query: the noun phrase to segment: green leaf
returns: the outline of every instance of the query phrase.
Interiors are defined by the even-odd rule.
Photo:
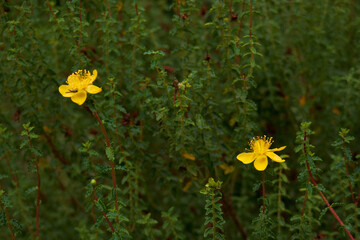
[[[106,147],[106,152],[105,150],[107,158],[111,161],[114,162],[115,160],[114,152],[112,148],[110,147]]]
[[[30,138],[34,139],[39,137],[40,136],[34,133],[30,133],[29,136]]]
[[[105,213],[107,212],[107,209],[105,203],[101,200],[103,199],[98,199],[98,201],[95,201],[95,204],[99,210]]]

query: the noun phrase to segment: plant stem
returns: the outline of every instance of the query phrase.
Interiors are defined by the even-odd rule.
[[[48,0],[46,0],[46,3],[53,17],[56,24],[56,26],[57,24],[60,30],[60,32],[64,39],[66,39],[65,35],[62,28],[61,27],[52,8]]]
[[[109,220],[106,215],[102,210],[101,212],[106,220],[113,233],[115,233],[115,230],[113,226]],[[95,200],[98,201],[98,198],[96,192],[95,186],[93,186]]]
[[[243,239],[246,240],[247,238],[247,234],[238,217],[237,216],[232,204],[231,199],[226,197],[225,192],[223,191],[221,191],[223,198],[224,203],[224,207],[227,209],[235,224],[240,231]]]
[[[10,164],[9,160],[5,154],[4,155],[0,157],[0,161],[3,157],[4,158],[9,169],[10,174],[12,179],[14,182],[17,188],[19,186],[18,177],[15,169],[14,171],[13,171]]]
[[[52,141],[50,135],[49,137],[45,131],[44,130],[43,134],[51,150],[51,151],[56,158],[63,164],[66,165],[70,165],[70,164],[61,154],[56,148],[53,142]]]
[[[213,223],[212,221],[213,235],[213,240],[216,240],[216,219],[215,204],[215,196],[212,196],[212,219]]]
[[[266,208],[265,201],[266,197],[265,188],[265,171],[262,171],[262,188],[263,202],[263,206],[262,213],[265,214],[265,206]]]
[[[241,15],[240,20],[238,32],[238,36],[240,39],[242,31],[243,19],[243,15],[245,8],[245,0],[243,0],[242,5]]]
[[[6,219],[7,224],[9,229],[11,233],[11,238],[12,240],[16,239],[12,228],[10,222],[9,215],[7,209],[4,208],[2,204],[0,204],[2,211],[5,213]]]
[[[308,190],[306,189],[304,197],[304,199],[301,212],[301,217],[303,217],[305,211],[305,207],[307,199],[308,194]],[[310,180],[309,178],[307,184],[308,184]]]
[[[116,188],[116,178],[115,165],[113,161],[110,161],[110,163],[112,171],[112,180],[113,188],[115,191],[115,200],[116,198],[115,204],[115,208],[117,212],[118,210],[118,200]],[[99,123],[100,127],[101,130],[104,136],[106,143],[107,147],[110,148],[111,146],[109,138],[105,128],[96,110],[94,113],[94,115]]]
[[[16,240],[16,238],[11,225],[10,222],[10,220],[8,212],[5,206],[4,207],[2,203],[0,203],[0,206],[2,210],[5,214],[7,225],[11,233],[11,238],[12,240]],[[2,189],[1,185],[0,184],[0,189]]]
[[[318,189],[318,185],[314,179],[312,174],[308,160],[306,159],[306,165],[309,176],[312,183],[314,185],[318,192],[321,197],[330,210],[333,215],[339,223],[346,233],[351,240],[354,240],[354,238],[349,231],[345,226],[341,219],[339,217],[331,206],[326,198],[322,192]],[[306,141],[307,134],[306,133],[306,129],[304,133],[303,148],[305,156],[307,156]]]
[[[356,204],[358,204],[358,203],[360,199],[360,188],[359,191],[357,198]]]

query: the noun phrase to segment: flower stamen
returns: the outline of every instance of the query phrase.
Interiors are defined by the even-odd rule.
[[[97,72],[95,69],[91,75],[90,71],[84,70],[79,70],[76,72],[71,74],[68,78],[66,82],[69,85],[61,85],[59,88],[59,92],[65,97],[71,97],[71,100],[79,105],[82,105],[85,101],[87,97],[87,93],[94,94],[96,94],[102,91],[102,89],[94,85],[93,84],[97,76]]]
[[[279,151],[285,148],[285,146],[280,148],[270,149],[269,149],[273,142],[273,138],[271,137],[266,137],[266,135],[265,135],[261,137],[254,137],[254,138],[250,140],[249,144],[251,151],[242,153],[237,156],[237,159],[241,161],[245,164],[248,164],[254,162],[254,165],[257,170],[262,171],[266,168],[268,164],[268,160],[267,159],[268,157],[274,161],[277,162],[284,162],[284,160],[273,152],[275,151]]]

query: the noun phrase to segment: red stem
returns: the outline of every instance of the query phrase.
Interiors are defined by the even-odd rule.
[[[237,216],[232,204],[231,197],[231,195],[228,199],[223,190],[221,190],[222,196],[223,194],[224,207],[229,211],[230,215],[232,218],[235,224],[240,231],[243,239],[245,240],[247,239],[247,235],[245,230],[241,222]]]
[[[349,231],[345,226],[341,219],[339,217],[331,206],[328,201],[324,195],[317,187],[318,186],[312,175],[309,163],[308,162],[307,158],[306,159],[306,165],[309,176],[311,181],[316,188],[319,194],[323,200],[330,210],[333,215],[342,227],[348,236],[351,240],[354,240],[354,238]],[[306,135],[307,137],[306,130],[305,129],[304,138],[304,142],[303,146],[304,154],[307,156],[306,143]]]
[[[179,18],[182,16],[180,14],[179,3],[180,5],[179,1],[175,1],[178,3],[176,3],[177,7],[175,9],[176,13],[177,13]]]
[[[115,165],[113,161],[110,161],[110,163],[112,171],[112,177],[113,189],[115,189],[115,195],[116,199],[115,204],[115,208],[118,212],[118,201],[116,187],[116,178]],[[105,138],[106,143],[107,147],[111,147],[110,140],[109,141],[108,135],[104,126],[97,112],[95,110],[94,114],[96,118],[100,125],[100,128]]]
[[[7,157],[6,156],[5,154],[2,158],[1,156],[0,159],[5,158],[7,166],[8,166],[11,177],[17,187],[19,186],[18,177],[15,169],[13,173],[13,171],[11,167],[11,165]]]
[[[11,239],[13,240],[17,239],[16,238],[11,225],[10,222],[10,220],[9,215],[7,209],[3,206],[4,205],[0,203],[0,206],[2,210],[5,214],[7,224],[9,229],[11,233]],[[1,185],[0,188],[1,189],[2,189]]]
[[[102,210],[101,212],[102,214],[106,220],[113,233],[115,233],[115,230],[111,223],[104,212]],[[93,186],[95,200],[98,201],[98,198],[96,192],[95,186]]]
[[[249,40],[252,40],[252,21],[253,13],[252,15],[253,4],[253,0],[250,0],[250,13],[249,28]]]
[[[356,205],[357,205],[360,199],[360,188],[359,191],[357,198]]]
[[[54,13],[50,4],[48,0],[46,0],[46,3],[51,13],[52,14],[55,21],[57,24],[57,19]]]
[[[242,31],[243,19],[243,15],[245,8],[245,0],[243,0],[242,5],[241,16],[239,25],[238,36],[240,38]]]
[[[111,147],[110,141],[108,137],[108,135],[104,126],[97,112],[95,110],[94,115],[99,123],[100,124],[100,128],[105,138],[106,143],[107,147]]]
[[[139,24],[139,15],[138,6],[139,5],[135,4],[136,13],[137,17],[137,24]]]
[[[9,229],[11,233],[11,238],[12,240],[16,239],[12,228],[11,226],[8,212],[6,208],[5,209],[1,203],[0,206],[2,210],[5,214],[7,224]]]
[[[43,133],[46,140],[49,145],[51,150],[54,155],[62,164],[66,165],[70,165],[70,164],[60,153],[56,148],[54,144],[51,139],[52,138],[48,136],[45,131]]]

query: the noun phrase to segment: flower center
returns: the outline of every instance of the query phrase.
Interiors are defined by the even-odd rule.
[[[69,86],[70,92],[77,92],[84,89],[89,85],[91,84],[91,73],[88,71],[84,70],[80,70],[76,72],[69,76],[67,82]]]
[[[266,154],[271,145],[273,141],[272,142],[272,137],[269,138],[265,136],[261,137],[257,137],[252,139],[249,144],[251,149],[253,150],[255,154],[262,155]]]

